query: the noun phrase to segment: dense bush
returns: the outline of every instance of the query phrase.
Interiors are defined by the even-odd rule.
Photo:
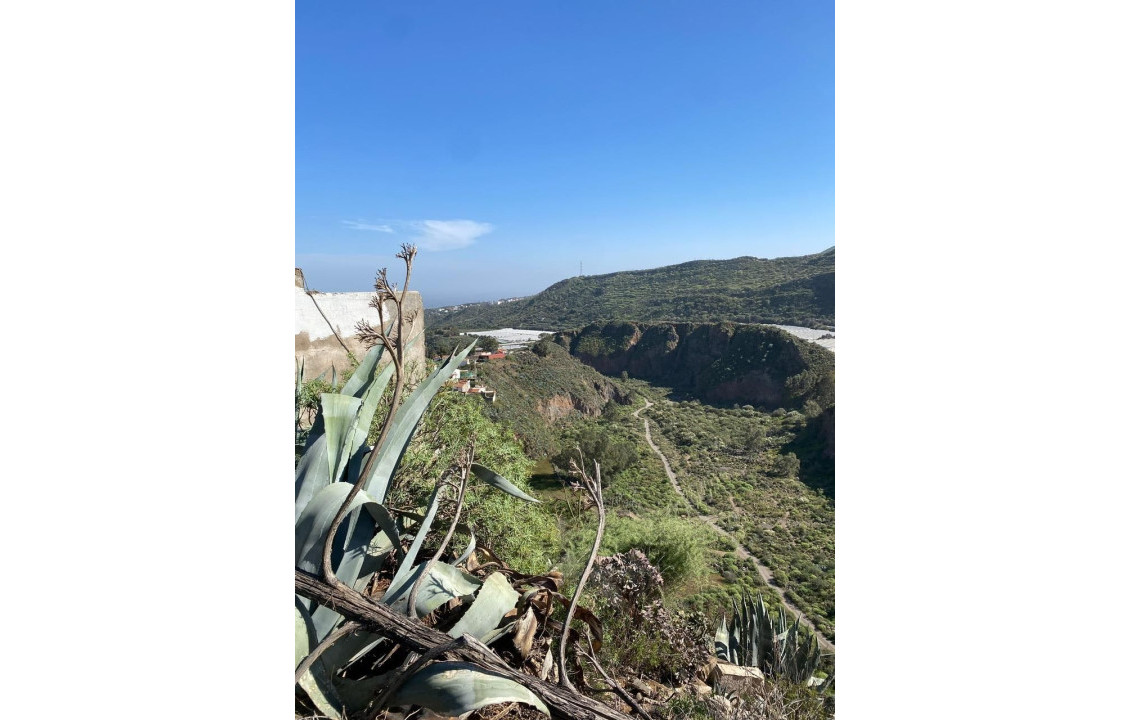
[[[618,439],[599,427],[584,427],[577,433],[562,440],[568,443],[567,447],[551,460],[558,468],[569,469],[574,462],[580,468],[583,459],[584,466],[591,476],[595,474],[594,463],[600,463],[603,483],[607,485],[615,475],[636,463],[640,457],[635,442]]]
[[[588,594],[604,624],[606,642],[602,654],[609,667],[622,673],[641,674],[665,682],[688,683],[709,657],[705,615],[693,613],[671,613],[663,602],[664,579],[658,569],[650,563],[644,553],[634,549],[598,560],[590,580]]]
[[[474,437],[476,442],[476,461],[491,468],[528,493],[527,480],[533,465],[512,433],[484,416],[485,405],[479,398],[452,392],[441,392],[423,416],[418,430],[401,463],[398,476],[400,484],[390,493],[390,503],[404,507],[416,507],[425,503],[438,475],[451,464],[459,447],[458,438]],[[473,519],[479,544],[490,548],[511,565],[525,572],[538,573],[547,571],[560,555],[560,535],[555,518],[546,506],[527,503],[475,484],[468,488],[465,500],[465,514]]]

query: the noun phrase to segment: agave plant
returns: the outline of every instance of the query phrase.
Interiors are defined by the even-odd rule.
[[[303,451],[309,431],[308,422],[317,410],[318,397],[322,391],[330,390],[337,387],[338,380],[335,367],[331,366],[330,370],[331,374],[329,381],[325,380],[325,372],[309,381],[305,379],[304,360],[300,361],[296,359],[295,392],[295,443],[296,461]]]
[[[802,631],[798,618],[790,624],[783,608],[774,614],[768,610],[760,594],[754,599],[744,592],[740,601],[733,599],[732,620],[728,627],[724,613],[715,634],[715,653],[718,658],[738,665],[759,667],[767,676],[787,679],[796,683],[805,683],[814,675],[820,655],[815,635]]]
[[[423,617],[454,600],[468,608],[447,632],[457,638],[466,633],[489,645],[509,632],[515,623],[503,624],[503,617],[518,605],[519,595],[500,572],[481,580],[458,566],[472,556],[476,538],[468,525],[457,526],[470,537],[466,551],[451,563],[440,559],[439,553],[424,563],[418,559],[438,510],[445,483],[438,481],[424,514],[393,512],[384,504],[399,463],[430,401],[475,345],[454,354],[389,413],[375,449],[366,442],[377,406],[393,376],[403,371],[400,340],[388,342],[391,326],[382,333],[386,342],[371,349],[339,393],[322,393],[320,408],[304,444],[295,479],[295,561],[298,568],[321,576],[326,538],[338,523],[330,550],[330,576],[358,592],[367,592],[373,579],[395,560],[397,569],[378,601],[413,617]],[[375,674],[373,657],[388,652],[395,643],[346,621],[340,613],[295,594],[295,647],[296,685],[321,715],[335,718],[364,711],[388,687],[395,672]],[[545,704],[522,685],[464,662],[435,662],[421,668],[401,683],[385,704],[389,706],[421,705],[441,714],[458,715],[498,702],[524,702],[549,715]],[[503,477],[469,460],[463,470],[460,498],[469,476],[526,501],[537,502]],[[390,344],[393,361],[380,368],[380,360]],[[402,256],[411,271],[411,255],[407,246]],[[454,520],[440,551],[457,528]],[[378,277],[378,299],[381,295],[382,272]],[[398,377],[394,397],[403,385]],[[348,498],[349,504],[343,516],[340,511]]]

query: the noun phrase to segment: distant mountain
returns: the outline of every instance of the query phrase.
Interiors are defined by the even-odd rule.
[[[575,328],[594,322],[618,320],[635,321],[772,323],[830,329],[835,323],[835,248],[807,256],[766,259],[743,257],[726,260],[701,260],[646,270],[565,279],[530,297],[425,310],[425,322],[428,327],[556,329]]]

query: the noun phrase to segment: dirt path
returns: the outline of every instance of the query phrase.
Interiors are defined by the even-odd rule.
[[[716,516],[697,515],[697,519],[707,524],[717,532],[735,543],[737,556],[742,559],[752,559],[761,578],[779,597],[782,603],[807,627],[814,633],[821,648],[826,651],[834,653],[834,644],[827,640],[815,627],[805,614],[785,597],[783,590],[776,584],[771,570],[728,532],[716,524]],[[673,487],[677,493],[693,510],[694,506],[690,503],[680,485],[666,457],[652,440],[648,418],[640,418],[640,413],[654,404],[645,398],[645,406],[632,414],[643,421],[646,441],[654,453],[658,456]]]

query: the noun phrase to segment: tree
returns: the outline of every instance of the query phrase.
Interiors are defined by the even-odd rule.
[[[603,477],[607,480],[612,476],[636,463],[639,457],[636,447],[631,443],[617,440],[609,436],[607,432],[595,427],[584,428],[569,448],[560,453],[552,459],[553,464],[561,468],[571,468],[571,462],[576,462],[580,468],[582,455],[586,472],[592,472],[594,463],[599,463]]]
[[[747,452],[754,453],[759,452],[765,448],[767,436],[764,428],[760,425],[752,425],[747,432],[744,441],[744,445]]]
[[[477,336],[477,345],[480,350],[489,352],[493,352],[499,349],[500,345],[499,341],[493,337],[484,335]]]

